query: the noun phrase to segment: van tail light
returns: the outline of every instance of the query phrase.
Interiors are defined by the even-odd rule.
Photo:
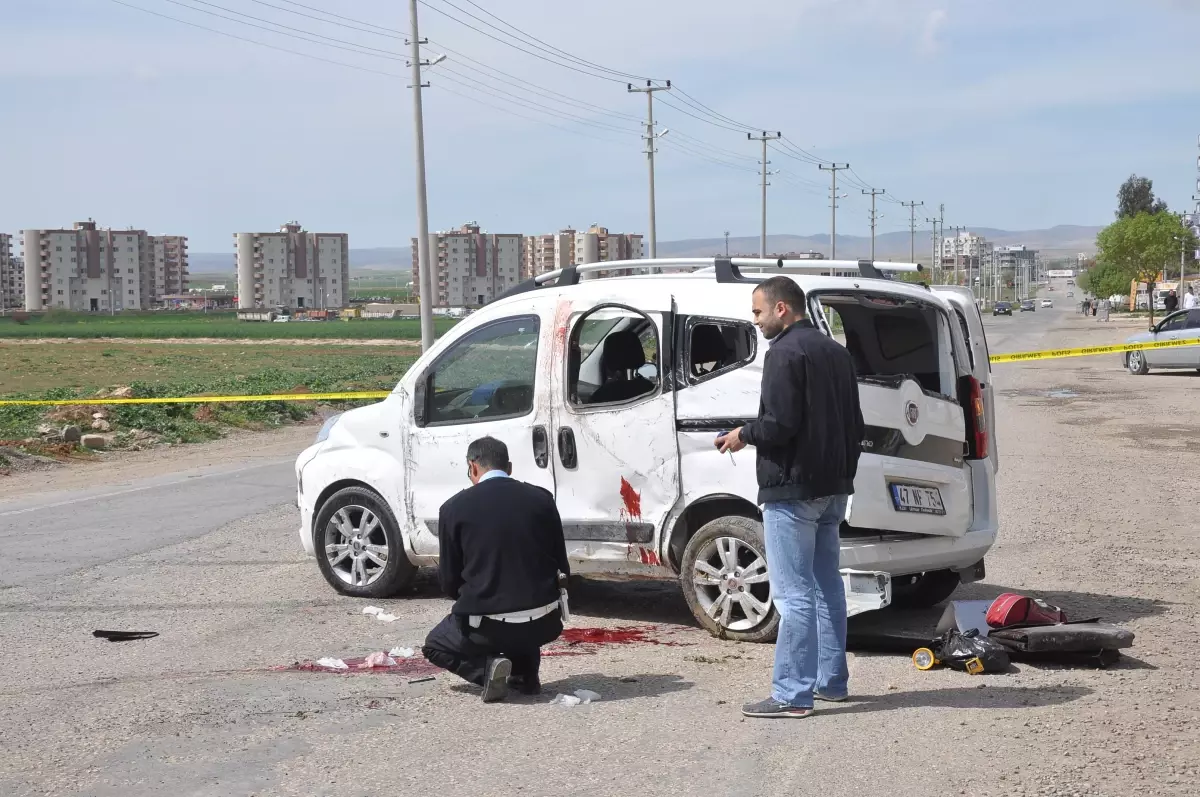
[[[987,427],[986,412],[982,387],[981,383],[973,377],[964,377],[963,383],[965,403],[964,410],[968,427],[968,459],[984,459],[988,457],[989,451],[989,439]]]

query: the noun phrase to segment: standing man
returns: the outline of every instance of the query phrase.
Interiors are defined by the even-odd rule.
[[[771,343],[763,366],[759,418],[716,439],[721,454],[751,445],[757,447],[757,475],[774,603],[780,615],[770,698],[742,707],[747,717],[806,717],[812,713],[814,698],[836,702],[847,698],[846,624],[847,608],[841,575],[839,529],[853,488],[864,432],[855,368],[850,353],[805,319],[805,297],[796,282],[780,275],[764,281],[753,293],[753,321]]]
[[[565,611],[565,585],[569,572],[562,525],[553,496],[545,489],[512,479],[507,447],[500,441],[486,436],[471,443],[467,450],[468,476],[473,486],[450,498],[439,510],[439,582],[446,595],[455,600],[451,613],[430,632],[421,651],[427,660],[482,688],[483,702],[503,701],[512,685],[525,694],[540,694],[540,648],[561,636]]]
[[[1167,314],[1177,311],[1179,305],[1179,299],[1175,290],[1171,290],[1164,301],[1164,309]]]
[[[1187,310],[1195,309],[1197,306],[1197,298],[1194,293],[1193,287],[1189,285],[1183,301],[1183,308]]]

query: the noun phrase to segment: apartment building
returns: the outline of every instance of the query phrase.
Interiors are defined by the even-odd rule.
[[[25,300],[24,291],[24,272],[21,258],[14,257],[12,247],[12,235],[5,233],[0,233],[0,312],[23,308]]]
[[[571,265],[617,260],[638,259],[643,257],[643,240],[640,234],[611,233],[607,228],[592,224],[587,230],[581,231],[568,228],[553,234],[526,237],[526,262],[524,272],[526,278],[561,269]]]
[[[944,237],[942,241],[941,261],[944,267],[953,268],[956,264],[960,269],[969,270],[978,269],[982,263],[987,261],[992,251],[992,244],[983,237],[963,230],[954,236]]]
[[[115,230],[98,227],[95,221],[78,222],[70,229],[23,230],[22,237],[26,309],[34,311],[53,309],[91,312],[151,309],[165,293],[167,260],[157,261],[156,250],[159,245],[174,252],[171,269],[174,284],[185,290],[187,281],[186,238],[179,236],[149,236],[145,230]]]
[[[480,307],[521,282],[526,269],[526,236],[519,234],[490,234],[482,231],[478,223],[470,222],[455,230],[430,234],[429,251],[434,270],[434,307]],[[419,297],[421,281],[419,269],[417,239],[411,238],[413,286]]]
[[[153,250],[153,291],[156,303],[162,302],[163,297],[187,293],[188,277],[187,238],[183,236],[151,236],[150,243]]]
[[[342,233],[313,233],[305,231],[297,221],[283,224],[276,232],[234,234],[236,255],[239,309],[282,307],[297,308],[339,308],[345,306],[350,282],[348,234]]]

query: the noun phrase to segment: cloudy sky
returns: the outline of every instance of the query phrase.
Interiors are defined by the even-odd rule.
[[[947,223],[1019,229],[1110,221],[1117,186],[1131,171],[1149,176],[1174,209],[1188,207],[1195,187],[1200,125],[1200,78],[1195,61],[1200,14],[1197,0],[1009,0],[1003,3],[968,0],[611,0],[588,3],[546,0],[423,0],[419,11],[427,55],[449,55],[427,75],[425,117],[431,227],[441,230],[474,220],[493,232],[541,232],[599,222],[618,232],[646,231],[647,172],[638,122],[646,112],[645,95],[626,92],[627,79],[672,79],[675,90],[655,94],[656,118],[669,131],[658,146],[658,239],[757,234],[759,222],[758,144],[746,141],[746,126],[784,133],[791,152],[771,151],[770,232],[814,234],[829,230],[828,176],[800,152],[853,165],[840,189],[839,232],[865,233],[869,205],[862,184],[926,203],[918,219],[944,202]],[[230,251],[232,232],[271,229],[292,218],[315,230],[349,232],[354,248],[406,244],[415,226],[412,105],[403,56],[408,3],[385,0],[1,0],[4,45],[0,52],[0,231],[68,225],[78,219],[191,236],[193,251]],[[907,210],[882,201],[880,231],[907,229]]]

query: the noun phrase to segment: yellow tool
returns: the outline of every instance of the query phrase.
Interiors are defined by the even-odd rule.
[[[916,650],[912,656],[913,663],[918,670],[925,671],[930,670],[939,663],[932,649],[923,647]]]

